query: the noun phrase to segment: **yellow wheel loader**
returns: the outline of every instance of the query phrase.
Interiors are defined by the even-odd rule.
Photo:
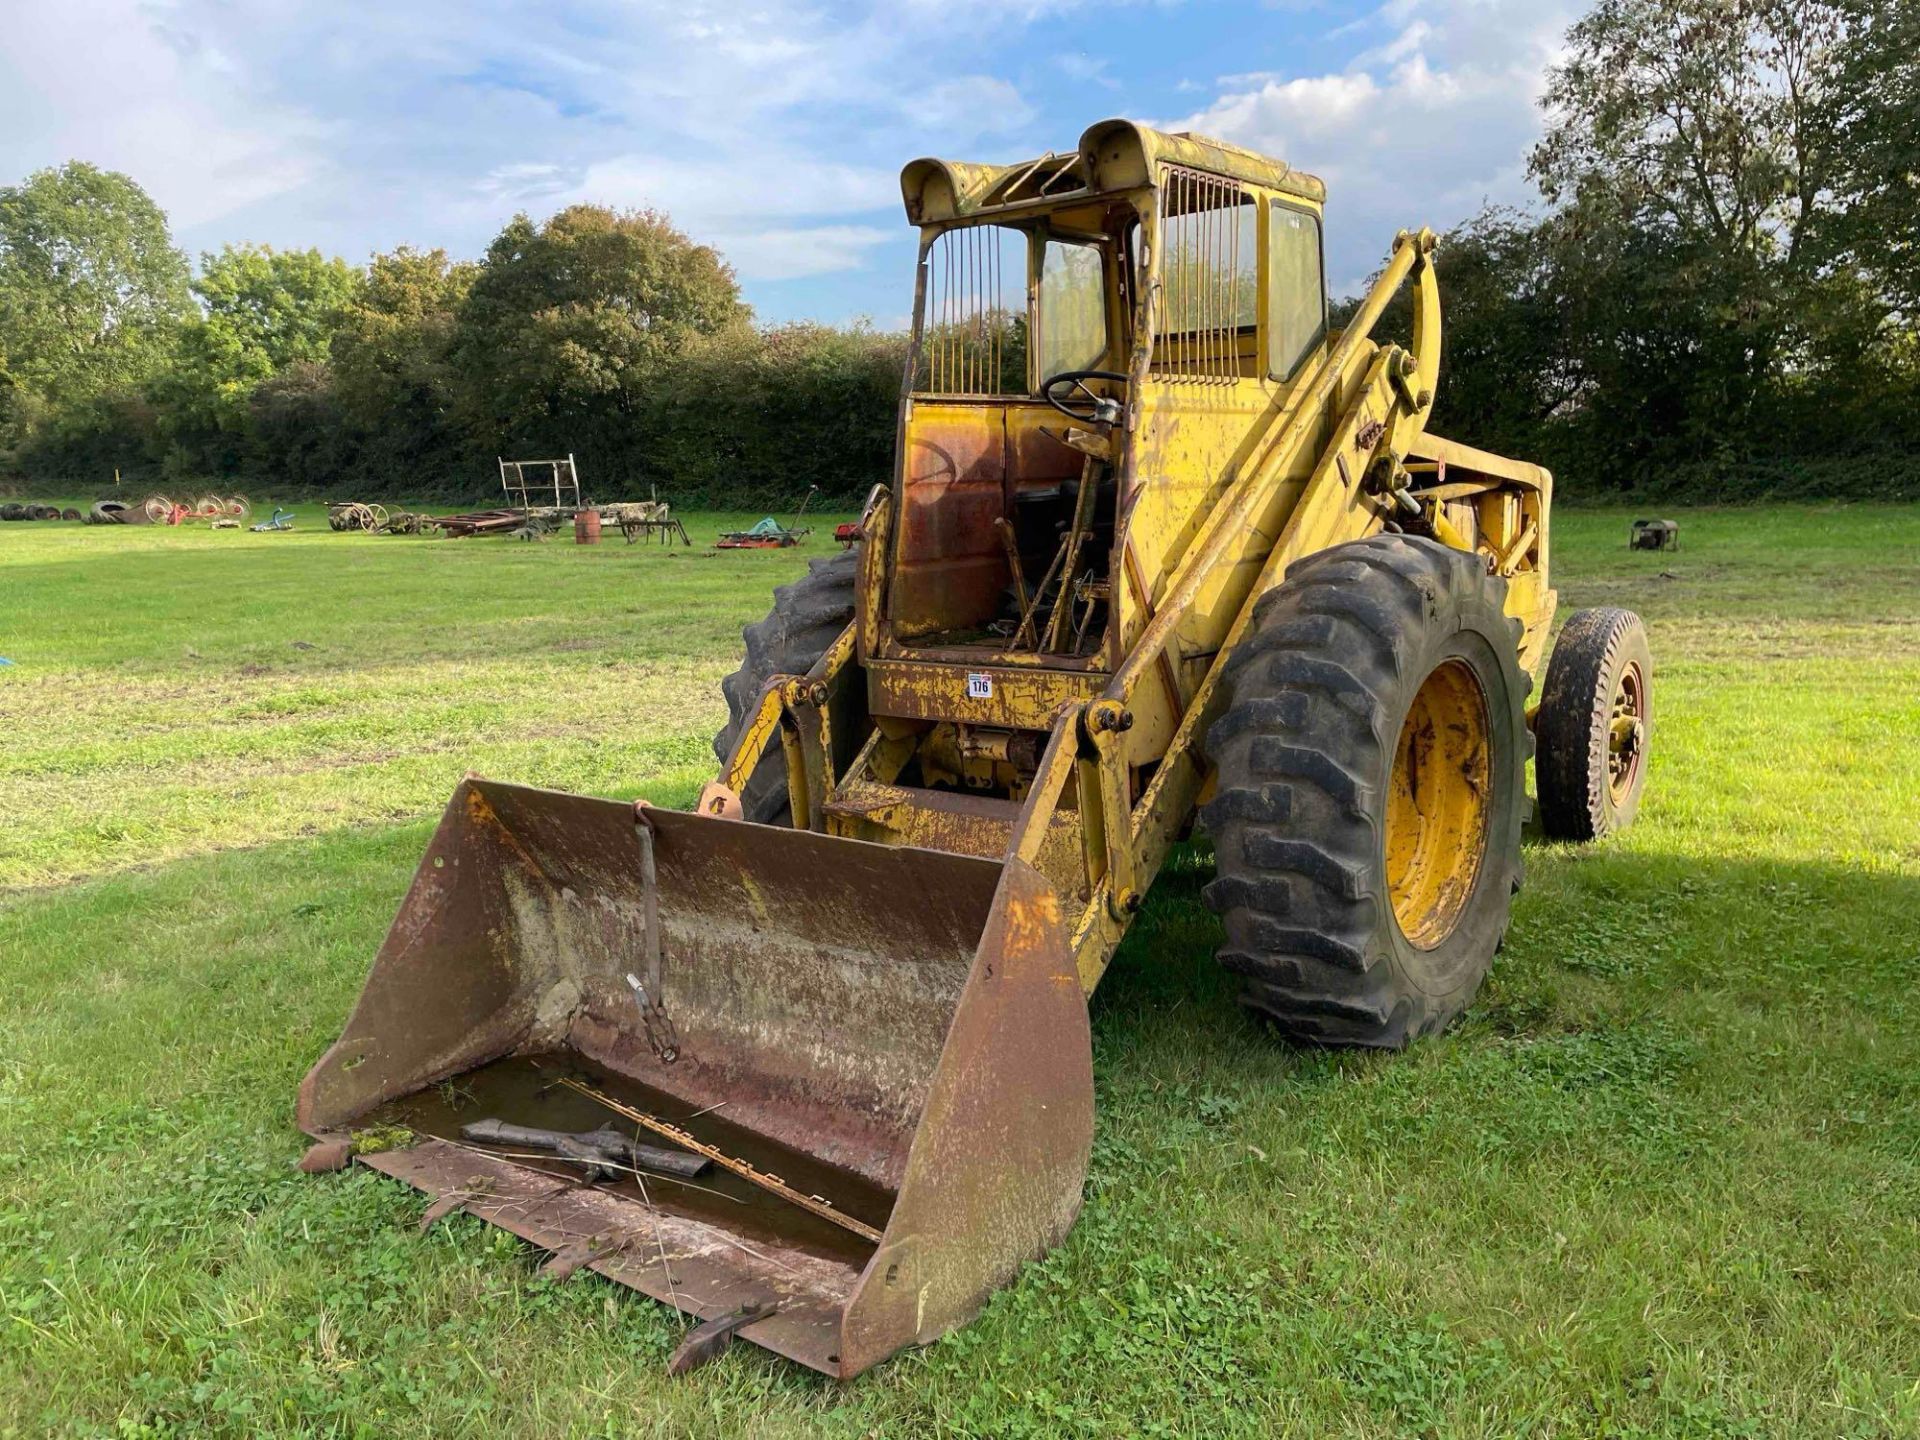
[[[901,179],[920,248],[893,477],[869,502],[858,546],[781,590],[731,680],[719,773],[690,813],[468,778],[455,793],[343,1034],[304,1080],[297,1112],[315,1170],[356,1159],[434,1195],[428,1218],[463,1209],[553,1252],[558,1274],[589,1267],[699,1319],[676,1367],[710,1354],[735,1334],[838,1378],[956,1327],[1069,1230],[1080,1207],[1095,1118],[1087,1003],[1172,846],[1198,821],[1212,841],[1218,877],[1206,888],[1247,1005],[1302,1042],[1394,1048],[1440,1029],[1467,1007],[1502,940],[1520,878],[1527,761],[1538,737],[1540,822],[1549,837],[1592,838],[1628,823],[1639,801],[1651,728],[1651,658],[1637,618],[1591,611],[1568,624],[1535,709],[1526,700],[1549,645],[1550,475],[1428,431],[1442,344],[1431,232],[1402,232],[1371,292],[1342,331],[1328,326],[1318,179],[1232,145],[1113,120],[1088,129],[1075,150],[1009,166],[916,160]],[[711,1161],[700,1181],[615,1161],[634,1140]],[[1375,336],[1384,308],[1410,285],[1408,345]],[[544,1148],[488,1143],[514,1126],[561,1133]]]

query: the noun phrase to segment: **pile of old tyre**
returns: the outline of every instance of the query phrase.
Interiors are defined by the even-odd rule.
[[[0,521],[81,520],[80,510],[69,508],[64,510],[58,506],[17,502],[8,502],[0,506]]]

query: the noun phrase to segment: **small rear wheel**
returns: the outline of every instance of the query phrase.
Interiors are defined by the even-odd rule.
[[[1549,662],[1534,726],[1538,749],[1536,771],[1542,829],[1549,839],[1577,842],[1592,841],[1626,828],[1638,813],[1653,725],[1651,653],[1644,626],[1635,613],[1612,606],[1578,611],[1563,627]]]
[[[1284,584],[1263,598],[1227,673],[1224,707],[1206,742],[1217,771],[1216,796],[1203,815],[1215,841],[1218,875],[1205,894],[1227,929],[1220,963],[1243,978],[1242,1001],[1299,1038],[1325,1044],[1394,1048],[1444,1027],[1470,1003],[1503,939],[1521,872],[1527,678],[1517,662],[1521,623],[1504,613],[1505,581],[1489,575],[1480,557],[1424,539],[1383,535],[1330,548],[1293,565]]]

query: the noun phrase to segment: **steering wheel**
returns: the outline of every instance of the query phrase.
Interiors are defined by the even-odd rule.
[[[1057,373],[1043,382],[1040,393],[1053,408],[1069,418],[1085,424],[1102,423],[1112,424],[1118,422],[1118,402],[1098,394],[1086,383],[1090,380],[1104,380],[1127,384],[1128,375],[1102,370],[1077,370]]]

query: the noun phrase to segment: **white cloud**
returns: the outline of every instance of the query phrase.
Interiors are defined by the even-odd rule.
[[[1050,16],[1085,9],[1090,0],[968,0],[962,5],[950,0],[894,0],[894,7],[901,16],[936,23],[949,28],[994,28],[1009,22],[1030,23]]]
[[[328,127],[309,112],[275,102],[256,91],[255,77],[236,56],[175,25],[176,7],[159,3],[134,11],[116,0],[67,0],[10,7],[0,73],[0,156],[16,174],[76,157],[130,173],[161,200],[178,226],[215,222],[241,208],[309,185],[325,171]]]
[[[733,168],[684,158],[628,154],[593,163],[560,190],[540,190],[540,199],[557,204],[581,201],[625,207],[662,209],[696,240],[720,250],[744,280],[787,280],[859,267],[874,246],[899,238],[902,230],[841,223],[794,224],[782,222],[864,214],[899,206],[898,174],[891,169],[854,167],[779,153],[759,157],[750,181]],[[532,181],[543,188],[553,182],[544,172]]]
[[[1570,0],[1392,0],[1335,33],[1348,40],[1372,38],[1345,69],[1291,77],[1271,72],[1223,77],[1211,104],[1171,125],[1208,134],[1277,156],[1327,181],[1327,220],[1328,280],[1336,294],[1355,292],[1384,258],[1396,230],[1426,224],[1442,230],[1489,203],[1527,204],[1534,196],[1525,174],[1525,157],[1541,128],[1537,101],[1574,9]]]
[[[720,231],[702,238],[720,249],[742,277],[773,281],[803,278],[851,269],[863,264],[875,248],[900,238],[897,230],[862,226],[824,225],[809,227]]]
[[[553,200],[567,193],[571,184],[561,167],[553,164],[532,162],[501,164],[481,177],[475,186],[481,193],[515,206],[525,206]]]
[[[647,206],[667,210],[683,228],[721,221],[862,213],[900,204],[897,172],[891,168],[863,167],[811,159],[771,148],[755,158],[751,171],[694,157],[631,153],[592,163],[582,171],[568,198],[626,207]]]
[[[1109,89],[1119,88],[1119,82],[1110,75],[1108,59],[1083,52],[1068,52],[1055,57],[1054,63],[1057,68],[1071,79],[1079,82],[1097,84]]]
[[[1030,123],[1035,113],[1011,83],[994,77],[975,75],[938,83],[921,93],[904,99],[903,110],[929,131],[940,133],[951,143],[968,141],[980,135],[1016,130]]]
[[[1358,282],[1401,224],[1454,222],[1485,198],[1519,199],[1542,67],[1576,0],[1385,0],[1336,42],[1310,32],[1320,0],[1276,0],[1261,25],[1301,32],[1299,46],[1255,45],[1259,27],[1204,6],[1161,16],[1174,0],[1133,4],[1122,26],[1105,0],[876,0],[829,6],[810,0],[450,0],[332,6],[292,0],[12,0],[0,37],[0,183],[73,156],[131,173],[170,213],[183,246],[198,250],[241,239],[328,249],[354,258],[407,242],[476,255],[515,209],[541,214],[574,200],[663,208],[694,237],[723,249],[758,298],[824,315],[897,307],[901,282],[885,242],[911,250],[896,188],[900,162],[926,152],[1010,160],[1068,143],[1096,115],[1151,109],[1114,77],[1137,72],[1144,45],[1157,94],[1200,109],[1176,123],[1273,152],[1327,177],[1334,282]],[[1192,56],[1233,26],[1245,27],[1244,69],[1280,53],[1353,55],[1351,62],[1186,83]],[[753,286],[797,279],[813,284],[756,294]]]
[[[1339,135],[1381,102],[1382,90],[1372,77],[1364,72],[1283,80],[1267,77],[1244,77],[1254,88],[1222,94],[1204,111],[1174,124],[1174,129],[1189,129],[1290,158],[1301,151],[1300,140]],[[1289,147],[1273,148],[1281,136],[1294,143]]]
[[[1385,44],[1359,57],[1358,63],[1378,62],[1391,63],[1419,54],[1423,46],[1433,38],[1433,27],[1423,20],[1416,20],[1409,24]]]
[[[814,0],[562,0],[532,8],[507,0],[407,0],[407,4],[319,6],[300,0],[15,0],[0,31],[0,182],[73,157],[131,173],[170,214],[179,241],[191,251],[239,238],[328,249],[355,259],[407,242],[476,255],[517,208],[540,214],[574,200],[663,208],[694,237],[722,248],[747,281],[817,276],[865,266],[886,226],[907,244],[896,176],[904,158],[979,147],[1021,153],[1036,110],[1001,68],[1021,27],[1081,0],[877,0],[827,7]]]

